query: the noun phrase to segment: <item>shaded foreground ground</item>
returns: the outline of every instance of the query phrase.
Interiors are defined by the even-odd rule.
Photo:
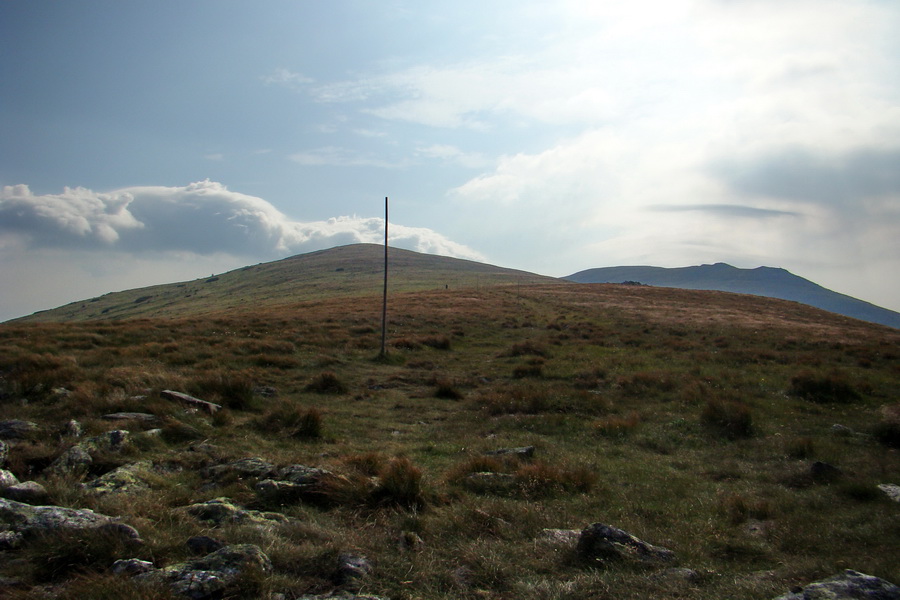
[[[555,285],[406,293],[391,298],[388,360],[378,360],[380,304],[376,298],[333,299],[200,317],[0,326],[0,419],[33,420],[42,430],[11,444],[7,467],[20,479],[43,483],[53,504],[97,510],[136,527],[146,542],[140,550],[104,549],[100,560],[83,564],[76,557],[50,573],[36,565],[66,550],[41,540],[5,553],[0,575],[20,580],[19,597],[119,597],[154,597],[110,577],[107,563],[136,554],[160,567],[186,559],[188,536],[209,535],[231,544],[255,543],[272,559],[274,574],[245,580],[232,593],[297,597],[341,588],[333,567],[341,552],[364,556],[374,565],[361,591],[390,598],[770,598],[848,567],[900,583],[896,551],[900,537],[900,511],[876,486],[900,481],[897,449],[900,333],[786,302],[732,294],[621,286]],[[613,525],[674,551],[680,565],[697,572],[690,580],[660,576],[658,569],[624,562],[584,563],[568,547],[545,542],[544,529],[580,529],[596,521]],[[210,468],[253,456],[277,465],[319,466],[336,475],[319,502],[273,503],[259,497],[253,477],[209,478]],[[53,475],[47,467],[78,440],[64,434],[67,421],[77,419],[88,436],[123,427],[134,433],[157,427],[162,434],[97,458],[87,474]],[[224,496],[249,509],[276,511],[294,520],[272,527],[202,523],[179,508]],[[77,485],[139,460],[151,461],[150,489],[136,496],[93,494]],[[170,388],[225,406],[214,415],[191,412],[159,395]],[[122,411],[153,413],[158,423],[112,423],[101,416]],[[487,451],[534,445],[534,457],[522,461],[483,456]],[[837,468],[824,478],[812,465],[818,461]],[[472,479],[471,473],[497,472],[503,477]]]

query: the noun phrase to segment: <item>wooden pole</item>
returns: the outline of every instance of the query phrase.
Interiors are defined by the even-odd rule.
[[[381,350],[380,355],[383,359],[386,355],[387,317],[387,304],[388,282],[388,197],[385,197],[385,212],[384,227],[385,231],[384,252],[384,278],[383,299],[382,322],[382,329]]]

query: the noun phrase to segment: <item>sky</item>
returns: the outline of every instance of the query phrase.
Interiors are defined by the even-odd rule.
[[[724,262],[743,268],[783,267],[824,287],[900,311],[900,22],[897,0],[490,0],[418,1],[206,0],[0,1],[0,321],[113,291],[186,280],[337,245],[383,241],[384,197],[390,197],[390,245],[557,276],[595,267],[634,265],[675,267]]]

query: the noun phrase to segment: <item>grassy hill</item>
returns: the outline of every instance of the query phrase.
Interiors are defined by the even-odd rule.
[[[529,282],[525,274],[395,251],[407,287],[390,298],[388,359],[378,359],[381,311],[377,270],[329,251],[184,284],[188,303],[150,287],[145,302],[123,295],[98,314],[69,308],[71,321],[0,323],[0,420],[27,420],[37,427],[8,442],[6,470],[45,486],[48,505],[90,509],[138,529],[143,544],[121,544],[98,529],[24,538],[19,545],[0,548],[0,594],[15,598],[176,598],[171,589],[110,573],[115,559],[140,558],[160,568],[195,560],[186,539],[203,534],[230,545],[253,544],[271,560],[271,571],[248,570],[227,585],[225,598],[296,598],[353,590],[383,598],[551,600],[581,598],[766,599],[849,568],[900,583],[898,506],[877,485],[900,482],[899,431],[900,332],[790,302],[728,293],[633,286]],[[674,552],[678,567],[580,556],[570,534],[596,522],[612,525]],[[309,496],[280,495],[259,482],[294,464],[325,470]],[[136,469],[144,487],[99,493],[94,484],[123,467]],[[222,498],[253,515],[219,522],[195,507]],[[224,407],[213,414],[170,400],[161,391],[178,390]],[[52,467],[81,444],[94,460],[80,471]],[[338,566],[345,555],[367,558],[372,570],[356,581]],[[86,444],[122,428],[130,433],[118,447]],[[266,474],[238,469],[251,457],[273,466]],[[533,446],[531,457],[485,453]],[[253,298],[240,304],[241,277],[256,281],[244,291]],[[151,416],[110,420],[106,415],[137,411]],[[351,247],[340,252],[376,255],[375,247]],[[218,284],[233,295],[206,292]],[[71,419],[84,430],[75,437]]]
[[[112,293],[23,317],[17,321],[66,321],[118,319],[142,317],[171,317],[239,310],[255,310],[261,305],[281,305],[337,296],[348,297],[367,295],[380,296],[383,287],[384,247],[373,244],[355,244],[299,255],[186,282],[160,285]],[[396,293],[434,289],[527,284],[559,280],[525,272],[469,261],[391,248],[389,252],[389,292]]]

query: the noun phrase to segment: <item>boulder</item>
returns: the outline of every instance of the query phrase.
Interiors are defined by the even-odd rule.
[[[547,547],[558,550],[573,550],[577,547],[580,535],[580,531],[567,529],[553,529],[547,528],[542,530],[540,535],[536,538],[536,542]]]
[[[877,487],[888,496],[887,497],[896,502],[900,502],[900,485],[892,484],[879,484]]]
[[[183,508],[187,513],[201,521],[217,526],[224,524],[242,524],[268,526],[290,521],[288,517],[276,512],[267,512],[245,509],[235,504],[229,498],[219,498],[188,506]]]
[[[33,505],[38,504],[46,504],[49,500],[49,495],[46,489],[39,483],[32,481],[27,481],[12,485],[3,489],[0,493],[3,497],[12,500]]]
[[[213,479],[218,480],[233,478],[240,479],[245,479],[252,478],[261,479],[268,478],[275,470],[275,466],[261,458],[257,457],[249,457],[227,463],[210,467],[205,470],[204,475]]]
[[[846,570],[842,573],[822,581],[810,584],[798,591],[780,596],[775,600],[900,600],[900,587],[885,580],[852,570]]]
[[[77,509],[54,506],[35,506],[7,499],[0,498],[0,532],[6,533],[3,537],[8,542],[18,542],[24,537],[68,529],[104,528],[121,535],[123,538],[134,541],[140,540],[140,536],[134,528],[118,522],[112,517],[95,512],[89,509]]]
[[[6,420],[0,422],[0,440],[20,439],[24,438],[29,434],[38,430],[39,426],[33,422],[21,420]]]
[[[8,487],[19,483],[18,479],[13,473],[9,471],[4,469],[0,469],[0,491]]]
[[[604,562],[619,560],[630,560],[645,563],[668,563],[675,562],[675,554],[670,550],[644,542],[631,534],[615,527],[599,523],[595,523],[582,530],[576,548],[579,557],[584,560]]]
[[[150,487],[143,474],[153,468],[151,462],[143,461],[120,467],[80,486],[86,491],[100,495],[115,493],[132,494],[147,491]]]
[[[228,588],[245,572],[254,570],[266,573],[272,571],[272,563],[259,547],[249,544],[243,544],[224,547],[203,557],[136,575],[134,580],[140,582],[166,582],[175,593],[193,600],[210,600],[224,596]]]
[[[93,459],[88,451],[80,445],[76,445],[71,447],[64,452],[46,468],[46,473],[60,476],[73,475],[83,475],[88,471],[93,462]]]

